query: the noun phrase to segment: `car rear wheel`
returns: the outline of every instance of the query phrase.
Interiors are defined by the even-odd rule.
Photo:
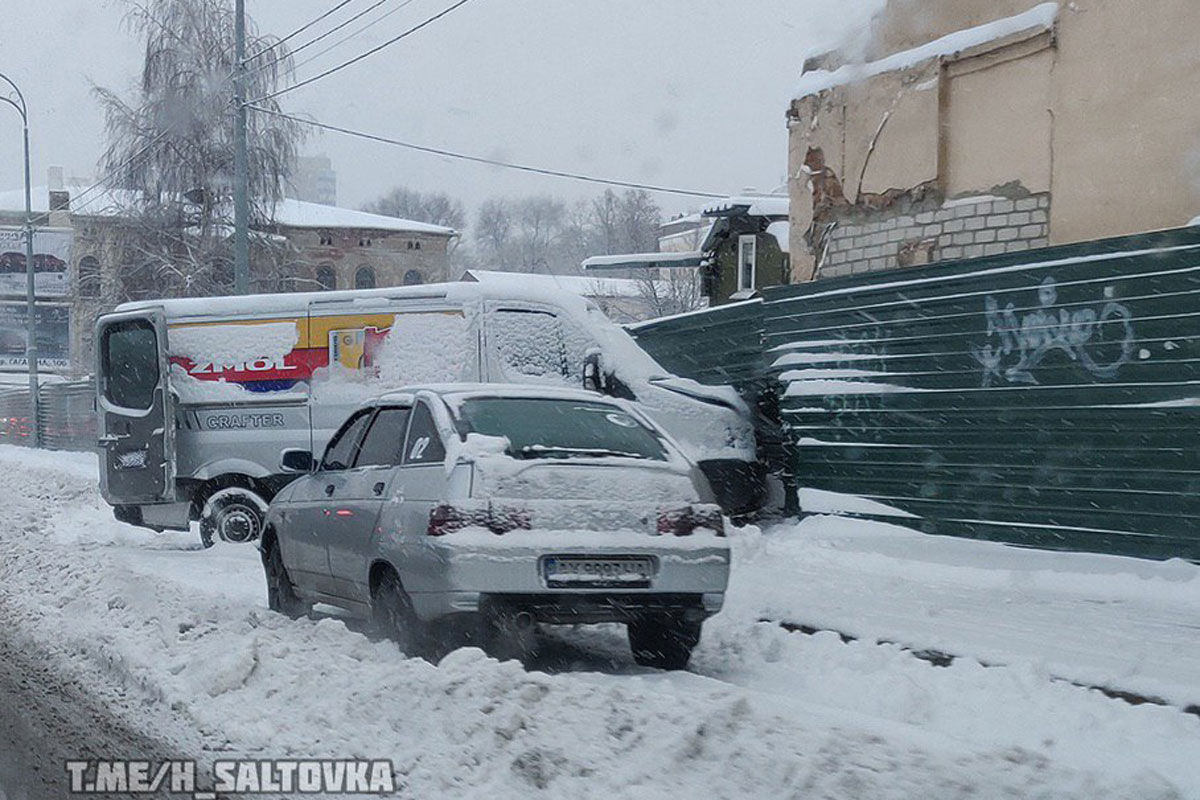
[[[404,591],[398,577],[392,572],[386,572],[380,579],[372,594],[371,614],[375,629],[380,633],[394,640],[405,654],[411,657],[421,656],[424,652],[425,638],[424,627],[415,613],[410,600]]]
[[[273,540],[263,554],[264,569],[266,574],[268,605],[271,610],[293,618],[298,618],[307,614],[310,605],[299,597],[282,561],[282,557],[278,544]]]
[[[651,616],[628,623],[628,636],[631,650],[635,660],[639,665],[669,670],[680,670],[686,668],[692,651],[699,641],[702,623],[689,621],[677,615]]]
[[[218,540],[234,543],[249,543],[260,538],[268,503],[254,491],[241,487],[229,487],[215,493],[207,499],[200,516],[200,531],[203,547],[210,547]]]

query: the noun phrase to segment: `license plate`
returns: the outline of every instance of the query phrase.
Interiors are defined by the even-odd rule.
[[[655,574],[655,561],[652,557],[638,556],[601,557],[572,556],[547,556],[542,559],[543,576],[548,588],[648,588]]]

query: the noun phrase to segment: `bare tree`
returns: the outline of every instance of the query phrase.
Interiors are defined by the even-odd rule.
[[[502,198],[493,198],[486,201],[480,206],[474,228],[474,237],[483,265],[487,268],[503,270],[511,269],[514,261],[514,227],[512,201]]]
[[[146,44],[140,83],[133,99],[127,103],[117,92],[100,87],[93,89],[106,116],[108,145],[101,162],[122,217],[127,221],[121,241],[123,256],[117,282],[121,296],[202,295],[229,291],[232,286],[231,254],[234,120],[232,77],[234,73],[234,14],[231,0],[150,0],[144,5],[135,3],[124,21]],[[248,124],[251,226],[260,233],[252,243],[252,276],[263,289],[285,279],[289,250],[271,235],[274,212],[303,133],[292,121],[250,110]],[[247,21],[247,51],[261,54],[249,63],[246,95],[252,99],[270,94],[292,67],[287,47],[272,38],[258,35],[252,21]],[[258,100],[258,106],[277,111],[274,100]]]
[[[636,278],[639,297],[646,306],[652,317],[668,316],[704,308],[707,304],[703,293],[698,270],[690,268],[668,268],[662,270],[661,274],[653,272],[643,274]]]
[[[466,213],[462,202],[444,193],[436,192],[425,193],[405,187],[397,187],[385,195],[363,206],[363,210],[368,212],[449,227],[461,231],[466,225]]]
[[[661,210],[645,191],[629,191],[620,195],[608,190],[598,197],[568,206],[563,200],[548,196],[490,199],[480,207],[473,230],[473,239],[482,263],[496,269],[557,274],[578,274],[581,262],[588,256],[656,250]]]

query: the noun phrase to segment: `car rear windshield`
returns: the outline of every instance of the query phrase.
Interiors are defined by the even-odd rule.
[[[658,460],[667,460],[666,450],[660,438],[640,421],[616,406],[604,403],[557,399],[525,398],[476,398],[463,402],[459,415],[463,433],[471,432],[505,438],[509,441],[508,453],[516,458],[564,458],[619,457]]]

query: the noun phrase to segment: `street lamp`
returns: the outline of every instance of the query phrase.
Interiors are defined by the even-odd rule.
[[[41,446],[38,421],[39,403],[35,306],[35,281],[33,243],[33,219],[31,205],[31,184],[28,115],[25,100],[17,85],[7,76],[0,72],[0,79],[10,87],[16,99],[9,95],[1,95],[0,99],[13,107],[21,115],[23,128],[26,262],[27,339],[26,352],[30,388],[32,421],[31,430],[33,447]]]

